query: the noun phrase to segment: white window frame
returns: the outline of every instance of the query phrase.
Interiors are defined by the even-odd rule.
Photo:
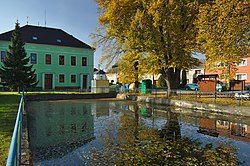
[[[236,73],[236,80],[238,80],[238,74],[239,75],[245,75],[245,79],[239,79],[240,80],[247,80],[247,73]],[[241,77],[242,77],[243,76],[241,76]]]
[[[236,64],[238,66],[247,66],[247,59],[242,59],[242,61],[241,62]],[[244,62],[244,63],[243,64],[243,62]]]

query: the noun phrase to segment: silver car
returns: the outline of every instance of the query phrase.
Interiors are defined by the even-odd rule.
[[[250,91],[241,91],[243,92],[239,92],[235,93],[235,96],[234,97],[238,100],[243,100],[241,99],[246,100],[250,100]]]

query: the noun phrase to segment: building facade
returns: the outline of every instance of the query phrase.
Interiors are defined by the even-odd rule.
[[[43,90],[49,90],[72,89],[79,89],[84,90],[88,89],[91,84],[91,80],[93,79],[93,72],[94,64],[93,60],[94,56],[94,51],[90,46],[86,44],[60,29],[49,28],[27,25],[20,28],[22,39],[25,43],[25,49],[28,57],[30,57],[30,64],[33,64],[33,69],[35,69],[36,77],[39,82],[36,88]],[[0,44],[1,58],[0,65],[2,65],[5,58],[8,47],[11,43],[10,41],[12,33],[12,31],[0,34]]]
[[[246,57],[241,58],[242,60],[241,62],[236,64],[236,70],[234,79],[237,80],[243,80],[245,81],[245,85],[250,85],[250,56],[246,56]],[[215,69],[213,70],[206,69],[206,74],[219,74],[221,76],[225,71],[228,72],[228,69],[229,67],[223,63],[217,62],[215,62],[214,67],[215,65]],[[220,81],[225,82],[226,82],[225,79],[223,79],[221,78]]]

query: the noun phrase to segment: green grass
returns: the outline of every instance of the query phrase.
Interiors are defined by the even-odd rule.
[[[18,112],[18,107],[20,99],[21,96],[16,93],[11,93],[7,92],[9,93],[0,93],[0,165],[5,165],[5,161],[6,162],[12,134],[16,118],[17,110]]]

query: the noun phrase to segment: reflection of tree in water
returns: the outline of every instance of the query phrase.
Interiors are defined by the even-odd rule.
[[[161,138],[165,138],[169,139],[176,140],[180,139],[181,137],[180,125],[178,121],[178,117],[179,115],[175,113],[171,112],[170,108],[167,112],[167,122],[163,129],[160,132],[160,136]]]
[[[165,165],[237,165],[236,150],[232,147],[228,145],[223,145],[216,148],[209,144],[204,147],[201,147],[199,142],[191,140],[190,139],[181,137],[180,126],[178,120],[178,116],[179,115],[167,110],[167,122],[160,132],[154,129],[146,127],[143,123],[143,121],[139,114],[138,106],[132,113],[124,112],[120,119],[120,123],[118,129],[118,134],[115,141],[114,140],[110,140],[111,136],[103,138],[105,147],[100,151],[93,152],[93,165]],[[111,135],[110,131],[107,135]]]

